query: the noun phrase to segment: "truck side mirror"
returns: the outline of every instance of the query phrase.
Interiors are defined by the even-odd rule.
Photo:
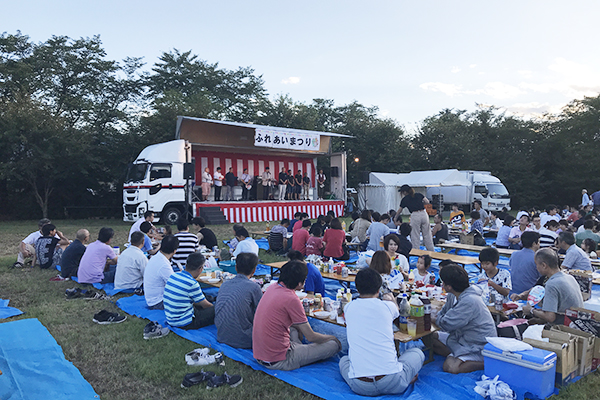
[[[153,195],[159,192],[162,188],[162,183],[161,185],[160,183],[156,185],[151,187],[149,190],[149,194],[152,195]]]

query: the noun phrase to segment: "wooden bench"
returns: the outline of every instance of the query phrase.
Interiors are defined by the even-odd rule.
[[[473,264],[478,265],[479,263],[479,259],[474,257],[462,256],[440,252],[429,251],[425,250],[416,249],[412,249],[410,253],[411,256],[416,256],[429,255],[432,259],[441,260],[449,260],[455,263],[465,265]]]
[[[447,253],[449,251],[454,249],[457,250],[464,250],[476,252],[481,252],[481,250],[489,246],[483,246],[471,245],[458,243],[448,242],[443,243],[439,243],[437,246],[442,248],[442,251]],[[517,250],[501,248],[497,248],[499,254],[510,257]]]

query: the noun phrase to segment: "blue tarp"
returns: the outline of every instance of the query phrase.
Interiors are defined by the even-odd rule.
[[[66,360],[60,346],[44,326],[36,319],[25,319],[0,324],[0,369],[2,373],[0,377],[0,400],[30,400],[49,399],[74,400],[95,399],[99,398],[92,387],[83,377],[77,368],[70,362]]]
[[[173,327],[173,332],[191,341],[214,349],[223,352],[227,357],[245,364],[256,370],[262,371],[301,389],[320,397],[333,400],[352,399],[365,399],[351,391],[341,376],[338,369],[339,356],[292,371],[274,371],[267,369],[260,365],[253,359],[252,350],[236,349],[216,341],[216,327],[213,325],[202,329],[187,331]],[[436,357],[435,361],[423,367],[419,374],[419,378],[416,384],[412,386],[401,396],[380,396],[373,399],[394,399],[398,398],[414,400],[428,400],[433,398],[437,400],[466,399],[481,400],[480,396],[473,391],[476,382],[482,375],[482,371],[466,374],[454,375],[442,372],[443,357]],[[143,297],[135,296],[118,299],[117,304],[123,311],[136,316],[156,321],[162,324],[167,322],[163,311],[151,310],[147,308]],[[313,329],[322,333],[333,334],[345,342],[345,328],[326,322],[310,319]]]
[[[0,299],[0,319],[4,319],[23,314],[23,312],[17,308],[11,307],[8,306],[10,300],[6,300]]]

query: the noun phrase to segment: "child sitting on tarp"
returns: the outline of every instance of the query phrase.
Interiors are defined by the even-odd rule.
[[[494,294],[495,297],[501,296],[506,298],[512,288],[511,275],[507,269],[498,269],[499,257],[499,253],[497,249],[491,247],[487,247],[480,251],[479,257],[480,263],[483,270],[478,277],[478,282],[487,281],[490,288],[490,294]]]
[[[37,259],[41,268],[46,269],[50,268],[55,269],[58,264],[59,266],[64,248],[58,245],[60,240],[64,238],[66,240],[62,233],[58,232],[54,224],[48,223],[41,228],[42,235],[35,243],[35,252],[32,265],[35,265]],[[60,238],[56,238],[57,234]]]

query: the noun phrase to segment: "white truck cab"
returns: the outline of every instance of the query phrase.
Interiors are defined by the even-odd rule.
[[[186,196],[191,196],[191,190],[185,190],[193,187],[193,181],[184,179],[184,164],[191,161],[191,146],[184,140],[174,140],[169,142],[148,146],[142,151],[133,163],[129,165],[123,188],[123,197],[124,221],[133,222],[142,217],[145,211],[154,211],[163,223],[175,224],[181,215],[185,213],[189,201],[186,201]]]

